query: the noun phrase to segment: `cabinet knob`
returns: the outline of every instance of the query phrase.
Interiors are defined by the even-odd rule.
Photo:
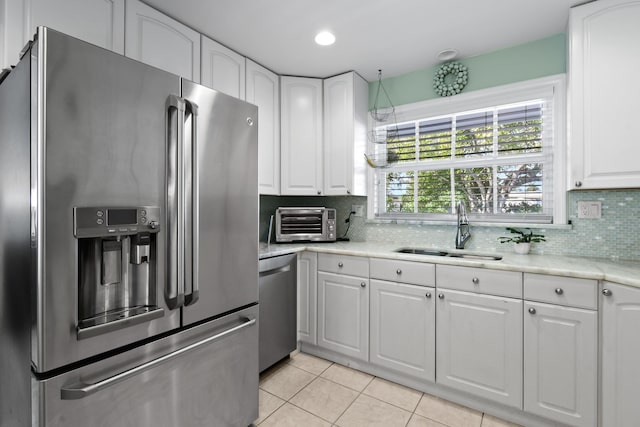
[[[558,295],[562,295],[563,293],[563,289],[561,288],[557,288],[556,287],[555,292]]]
[[[317,190],[317,194],[320,195],[321,195],[321,191],[319,190]]]
[[[351,192],[348,188],[346,191],[347,194],[351,194]]]
[[[341,268],[343,267],[343,262],[338,262],[338,267]]]
[[[580,181],[576,181],[575,183],[575,187],[579,188],[580,187],[582,186],[582,182]]]
[[[365,282],[361,282],[360,286],[363,288],[366,287],[366,283]]]
[[[612,295],[612,291],[608,289],[603,289],[602,292],[603,295],[606,296],[610,296]]]
[[[532,307],[528,309],[528,312],[533,315],[534,314],[536,314],[536,309]]]
[[[480,281],[478,277],[473,277],[472,279],[472,283],[476,285],[479,284]]]
[[[438,296],[439,299],[444,299],[444,294],[442,293],[441,292]]]
[[[402,274],[402,270],[401,269],[397,269],[396,272],[397,275],[401,275]]]

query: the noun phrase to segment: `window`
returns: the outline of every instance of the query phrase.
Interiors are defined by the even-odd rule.
[[[372,127],[372,131],[389,135],[387,144],[371,144],[370,148],[375,156],[388,158],[388,167],[375,169],[371,182],[372,206],[371,212],[379,219],[450,220],[455,212],[456,203],[461,200],[465,202],[469,216],[476,221],[526,223],[561,223],[565,221],[563,208],[556,206],[563,203],[564,194],[560,177],[564,168],[564,144],[563,131],[564,104],[561,97],[564,92],[563,79],[555,77],[480,91],[396,108],[397,123],[379,123]]]

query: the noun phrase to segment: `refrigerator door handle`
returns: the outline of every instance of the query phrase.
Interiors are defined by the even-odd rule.
[[[133,368],[92,384],[80,383],[67,387],[61,388],[61,400],[74,400],[81,399],[147,371],[172,360],[186,353],[212,343],[246,328],[256,324],[256,318],[242,317],[242,323],[217,334],[197,342]]]
[[[185,265],[186,272],[185,283],[185,306],[191,305],[197,302],[199,298],[198,272],[199,252],[199,182],[198,159],[197,129],[198,107],[195,103],[185,98],[187,115],[185,116],[185,120],[190,120],[191,125],[189,135],[189,142],[185,137],[185,156],[186,164],[184,179],[187,185],[191,184],[191,188],[187,190],[186,195],[187,199],[184,204],[185,214],[185,226],[186,230]],[[190,289],[189,293],[186,289]]]
[[[180,208],[183,195],[182,162],[184,141],[185,101],[176,95],[170,95],[166,102],[166,147],[167,151],[166,176],[167,201],[166,208],[166,219],[167,225],[166,230],[166,277],[165,298],[167,305],[170,309],[175,309],[184,305],[184,255],[183,246],[184,236],[182,212]]]

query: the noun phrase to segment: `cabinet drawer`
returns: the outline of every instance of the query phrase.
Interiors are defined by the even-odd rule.
[[[590,309],[597,309],[597,281],[595,280],[526,273],[524,275],[524,299],[566,306],[571,306]]]
[[[438,265],[436,269],[436,283],[437,287],[480,293],[517,298],[522,298],[522,273],[518,272],[454,266],[442,265]]]
[[[415,262],[386,259],[371,258],[370,261],[370,276],[377,279],[428,286],[435,286],[435,265],[426,263]]]
[[[323,271],[354,276],[369,277],[369,258],[365,257],[351,256],[347,255],[327,254],[320,253],[318,256],[318,270]]]

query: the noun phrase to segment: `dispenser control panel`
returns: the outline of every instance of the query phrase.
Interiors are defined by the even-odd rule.
[[[121,236],[142,233],[157,233],[160,229],[160,207],[144,206],[142,207],[74,207],[74,236],[77,238],[84,238],[114,236]]]

